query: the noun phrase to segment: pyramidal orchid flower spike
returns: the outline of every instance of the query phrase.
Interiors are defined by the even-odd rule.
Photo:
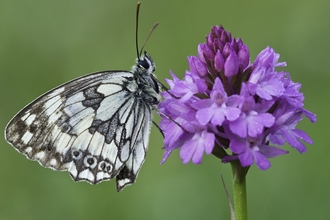
[[[268,159],[274,157],[288,153],[279,147],[287,143],[302,153],[306,151],[304,143],[313,144],[311,138],[304,132],[296,128],[297,123],[301,120],[304,114],[311,122],[316,122],[316,115],[304,109],[303,105],[304,95],[299,91],[301,84],[292,81],[289,73],[275,69],[286,66],[286,62],[278,62],[280,56],[272,48],[267,47],[259,53],[254,62],[250,63],[250,55],[248,47],[239,39],[235,39],[221,26],[213,26],[211,32],[206,37],[206,42],[198,45],[198,57],[192,56],[188,57],[189,70],[184,74],[184,79],[180,79],[171,71],[172,79],[165,80],[171,89],[162,93],[164,100],[159,107],[161,114],[168,117],[162,117],[160,126],[164,134],[165,152],[162,164],[166,161],[172,151],[180,147],[180,156],[184,164],[190,161],[196,164],[201,163],[203,155],[212,153],[218,157],[225,163],[237,160],[243,168],[256,164],[259,169],[264,170],[268,169],[271,165]]]
[[[173,150],[180,149],[180,156],[184,164],[190,161],[196,164],[201,164],[204,154],[212,154],[221,159],[222,163],[231,163],[233,178],[233,199],[234,207],[231,211],[233,220],[247,220],[246,177],[249,167],[255,164],[260,170],[268,170],[271,165],[269,159],[289,152],[280,148],[287,143],[301,153],[307,151],[304,143],[313,144],[311,138],[304,132],[295,127],[304,115],[312,122],[316,122],[316,115],[303,108],[304,95],[300,92],[301,84],[292,81],[289,73],[276,69],[286,66],[286,62],[279,62],[279,56],[272,48],[267,47],[259,53],[254,62],[250,63],[250,55],[248,47],[239,39],[235,39],[221,26],[213,26],[211,32],[206,37],[206,42],[198,45],[198,56],[188,56],[189,69],[181,80],[171,71],[172,79],[165,80],[171,89],[162,93],[164,99],[159,106],[159,111],[162,118],[160,125],[164,135],[164,156],[161,163],[165,162]]]

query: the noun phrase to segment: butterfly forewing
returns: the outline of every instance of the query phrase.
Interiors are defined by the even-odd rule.
[[[152,119],[152,108],[159,100],[159,87],[155,84],[150,85],[151,79],[147,70],[136,66],[131,72],[125,71],[107,71],[91,74],[66,83],[46,93],[31,103],[18,113],[9,123],[6,128],[6,139],[20,152],[26,155],[29,159],[39,161],[40,165],[58,170],[68,170],[72,178],[76,181],[84,180],[93,184],[117,177],[117,190],[119,191],[129,184],[133,183],[145,159]],[[152,104],[149,100],[156,100]]]

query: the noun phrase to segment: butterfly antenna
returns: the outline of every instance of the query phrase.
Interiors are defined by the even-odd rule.
[[[136,16],[136,46],[137,58],[139,61],[140,57],[140,53],[138,47],[138,27],[139,21],[138,23],[139,14],[140,6],[141,2],[139,2],[137,3]]]
[[[146,39],[141,48],[140,53],[140,55],[141,57],[144,47],[146,44],[152,33],[158,25],[160,23],[156,22],[152,27],[151,30],[150,30],[148,35]]]
[[[144,47],[151,35],[154,30],[158,25],[159,24],[158,22],[154,24],[150,31],[149,32],[149,33],[145,41],[142,46],[141,50],[139,50],[138,45],[138,28],[139,20],[138,22],[139,16],[139,14],[141,2],[139,2],[137,3],[136,16],[136,44],[137,58],[140,59],[140,57],[142,54]]]

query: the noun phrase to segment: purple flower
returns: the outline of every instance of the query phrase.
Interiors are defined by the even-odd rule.
[[[278,62],[280,56],[272,48],[268,47],[261,51],[254,62],[250,63],[250,53],[248,48],[241,39],[235,39],[221,26],[215,26],[206,37],[206,42],[198,45],[198,57],[188,56],[190,70],[186,72],[183,80],[181,80],[171,72],[173,80],[166,80],[170,87],[168,91],[162,93],[164,100],[159,106],[162,118],[160,126],[164,134],[164,148],[165,152],[162,163],[166,161],[173,150],[180,149],[180,157],[185,164],[191,161],[196,164],[201,163],[203,155],[212,153],[221,159],[224,163],[238,160],[243,167],[247,167],[256,164],[259,169],[266,170],[271,166],[268,159],[288,152],[279,148],[286,142],[301,153],[307,151],[303,141],[312,145],[312,139],[304,132],[295,128],[304,114],[312,122],[316,122],[316,115],[304,109],[303,105],[304,95],[299,91],[301,84],[293,82],[287,72],[279,72],[275,68],[286,66],[286,62]]]
[[[271,158],[277,156],[288,153],[288,152],[278,148],[270,146],[263,142],[263,137],[261,136],[257,138],[246,138],[244,139],[232,137],[231,141],[229,146],[231,150],[235,155],[233,156],[227,156],[223,158],[223,162],[228,162],[232,160],[238,159],[243,167],[250,166],[255,162],[259,169],[264,170],[268,169],[271,165],[267,158]]]
[[[211,124],[221,126],[225,120],[232,121],[236,120],[239,116],[241,112],[239,108],[227,106],[227,101],[229,102],[227,95],[219,78],[216,78],[213,89],[210,93],[210,98],[202,99],[197,101],[191,105],[193,108],[197,109],[196,116],[197,121],[203,126],[210,122]],[[230,98],[234,99],[234,96],[230,97]]]
[[[196,132],[192,138],[185,142],[182,146],[180,153],[180,157],[183,161],[184,164],[188,163],[192,159],[193,163],[198,164],[202,162],[202,157],[204,153],[204,150],[208,155],[212,152],[214,145],[214,141],[215,137],[214,133],[210,133],[205,130],[201,130],[200,132]]]
[[[306,152],[306,148],[300,139],[310,144],[313,144],[313,142],[309,136],[304,132],[300,130],[295,128],[298,122],[302,119],[302,115],[305,112],[301,109],[298,109],[287,103],[289,102],[279,102],[282,108],[278,108],[274,113],[276,116],[276,121],[274,125],[270,130],[271,134],[269,135],[269,139],[272,143],[276,144],[281,145],[285,144],[285,142],[289,143],[292,147],[296,148],[300,153]],[[313,116],[306,115],[311,121],[315,120]]]
[[[237,135],[243,138],[248,137],[256,137],[261,134],[263,133],[265,127],[271,127],[274,123],[275,120],[273,116],[269,113],[265,113],[260,111],[256,108],[256,104],[254,99],[253,96],[245,96],[244,101],[240,107],[242,110],[240,117],[236,120],[230,123],[229,124],[230,130]]]
[[[194,94],[199,93],[204,93],[207,88],[207,87],[204,81],[200,79],[197,75],[186,72],[184,80],[181,81],[176,79],[178,79],[172,72],[171,75],[174,76],[174,81],[168,83],[171,87],[171,91],[173,95],[177,97],[181,97],[181,102],[185,102],[191,98]]]

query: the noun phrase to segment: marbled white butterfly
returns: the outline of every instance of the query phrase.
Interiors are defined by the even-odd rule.
[[[141,51],[137,49],[138,57],[131,71],[103,71],[90,74],[73,80],[55,88],[36,99],[19,112],[8,124],[5,131],[6,140],[17,150],[31,160],[37,160],[42,166],[62,171],[67,170],[75,181],[86,181],[92,184],[96,184],[104,180],[109,180],[116,177],[117,191],[121,191],[125,186],[134,183],[146,156],[152,119],[152,110],[155,109],[160,100],[160,85],[154,76],[155,65],[152,59],[146,52],[142,53],[144,44]],[[140,2],[137,6],[137,25]]]

